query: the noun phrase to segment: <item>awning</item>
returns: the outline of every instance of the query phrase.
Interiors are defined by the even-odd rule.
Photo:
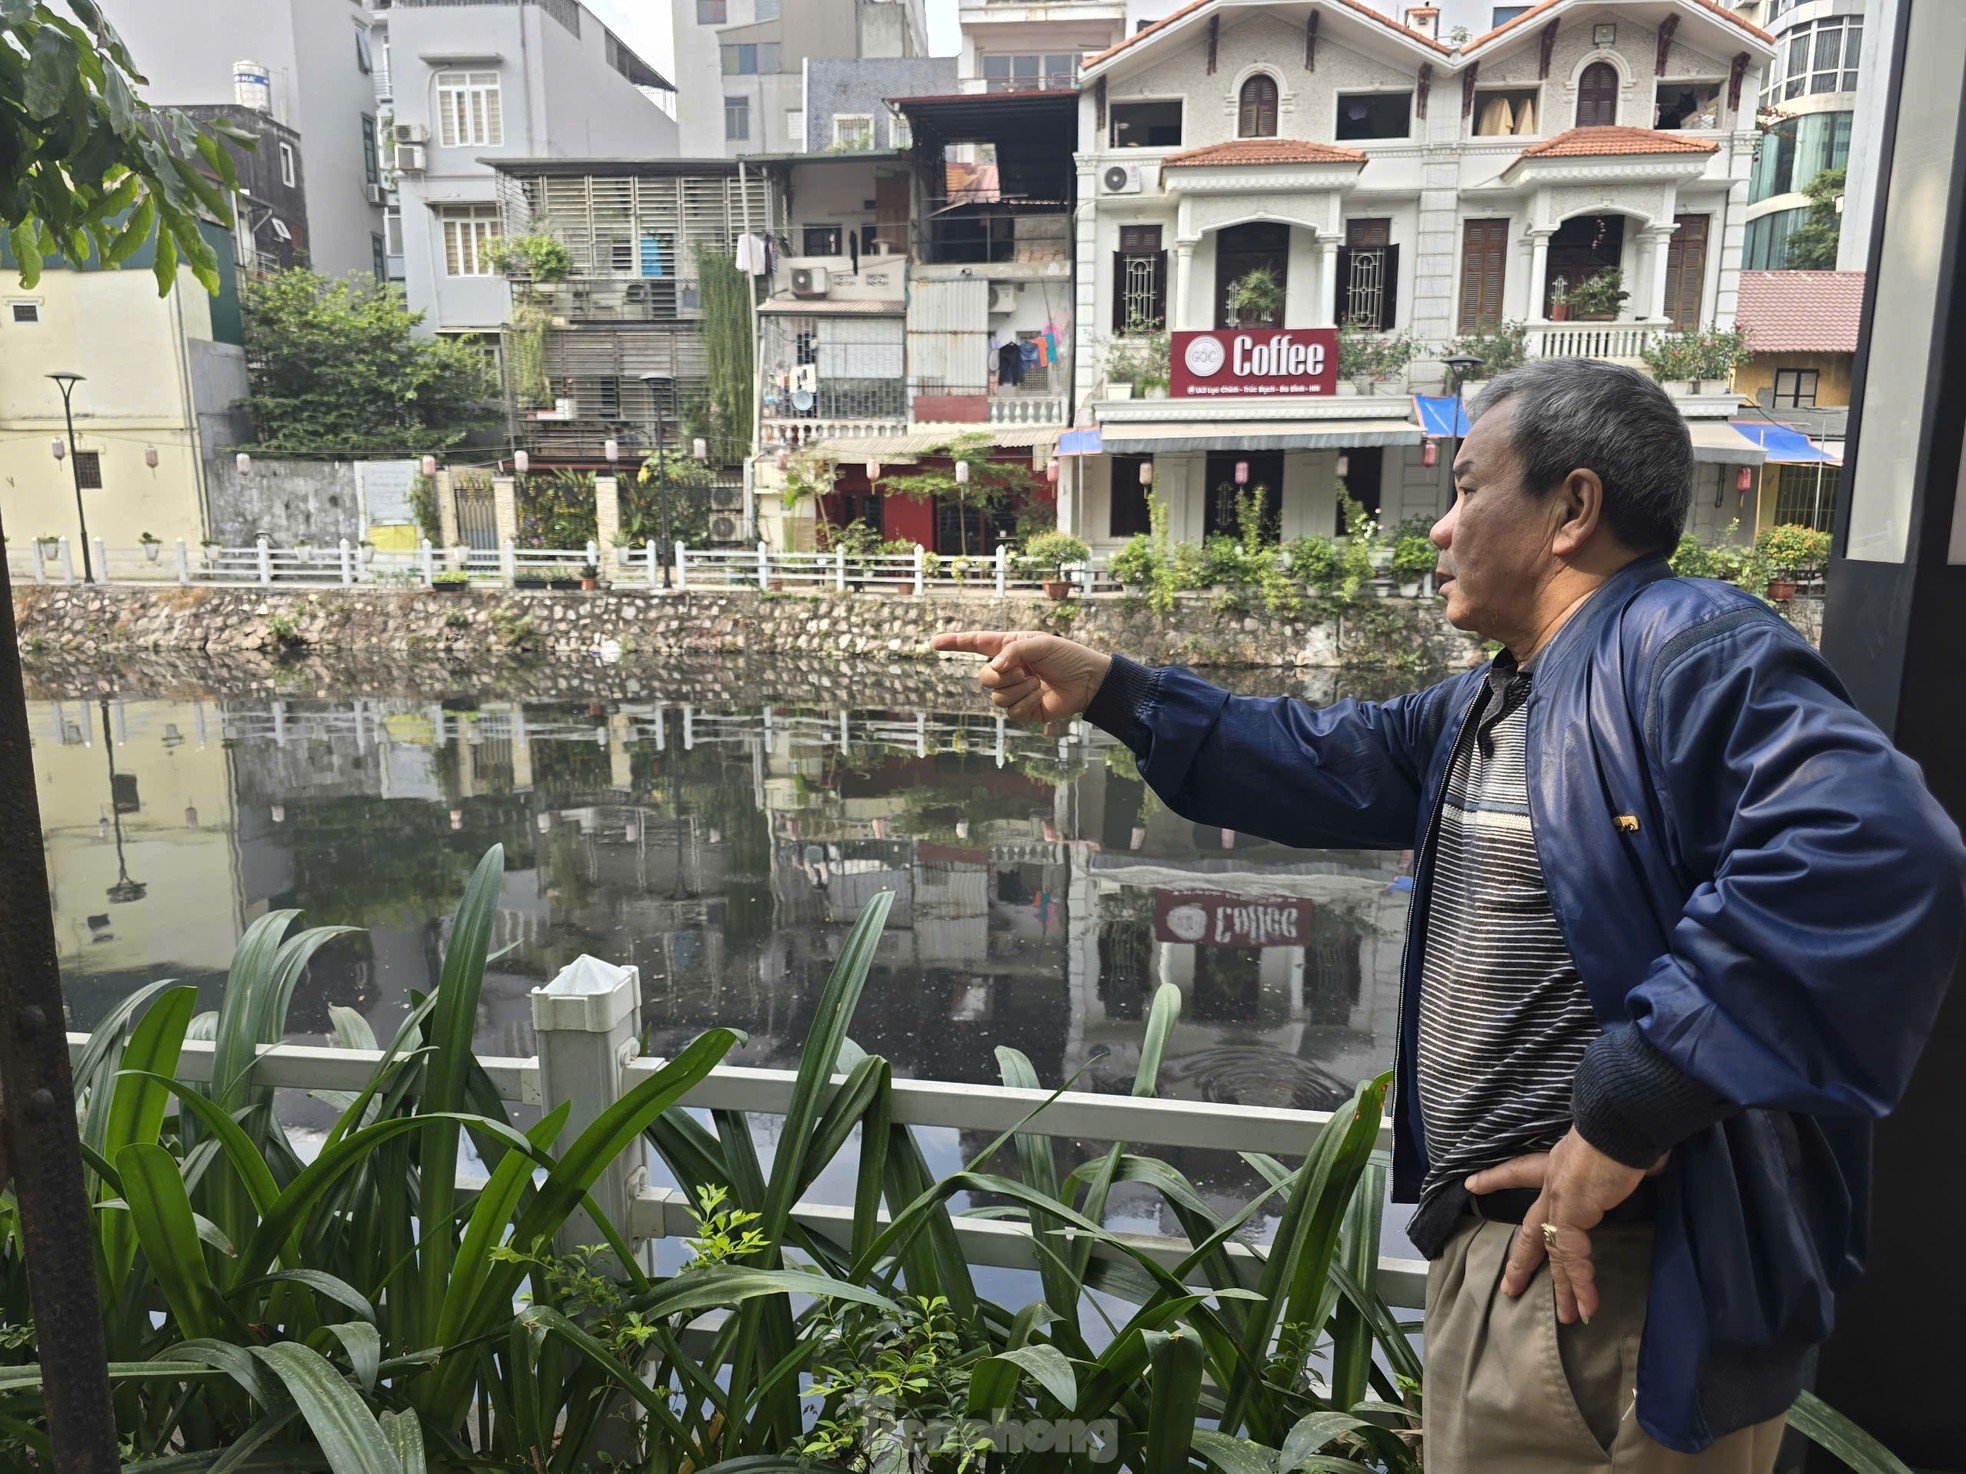
[[[1058,429],[1022,429],[978,423],[959,425],[941,432],[841,438],[821,440],[808,447],[828,457],[851,462],[870,459],[904,461],[935,453],[963,436],[980,433],[987,435],[992,445],[999,448],[1022,449],[1052,446],[1061,433]]]
[[[785,314],[790,315],[886,317],[901,317],[905,315],[905,304],[897,299],[867,299],[801,298],[781,295],[770,298],[757,305],[759,315]]]
[[[1758,443],[1740,434],[1728,422],[1716,420],[1688,421],[1695,463],[1711,463],[1760,465],[1767,457]]]
[[[1413,400],[1417,420],[1425,437],[1466,436],[1470,430],[1465,404],[1458,396],[1428,396],[1414,395]]]
[[[1103,449],[1102,432],[1099,427],[1079,427],[1061,432],[1058,445],[1058,454],[1062,456],[1080,456],[1101,454]]]
[[[1732,428],[1762,448],[1769,464],[1818,464],[1841,465],[1841,458],[1830,454],[1814,444],[1803,432],[1786,424],[1764,421],[1735,420],[1730,422]]]
[[[1105,454],[1118,454],[1245,449],[1249,450],[1330,449],[1419,444],[1423,438],[1420,428],[1409,422],[1389,419],[1363,420],[1318,420],[1123,422],[1106,424],[1100,431]]]

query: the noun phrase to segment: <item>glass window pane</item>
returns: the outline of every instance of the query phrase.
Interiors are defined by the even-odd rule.
[[[993,55],[984,57],[984,70],[983,74],[986,79],[1007,79],[1010,75],[1010,58],[1002,55]]]

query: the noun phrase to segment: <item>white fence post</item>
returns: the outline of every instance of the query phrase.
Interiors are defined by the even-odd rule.
[[[918,598],[924,595],[924,550],[921,544],[916,544],[913,555],[913,595]]]
[[[63,583],[75,583],[73,554],[69,540],[64,536],[58,541],[58,561],[61,567]]]
[[[639,971],[583,955],[530,995],[544,1110],[551,1111],[564,1102],[570,1106],[568,1129],[576,1136],[625,1094],[624,1069],[638,1055],[637,1032],[641,999]],[[629,1226],[636,1196],[647,1184],[646,1164],[629,1165],[637,1153],[620,1153],[590,1189],[597,1209],[618,1226]],[[568,1218],[557,1238],[562,1254],[602,1241],[598,1227],[587,1213],[579,1210]],[[629,1239],[632,1253],[645,1271],[655,1269],[649,1242]]]
[[[176,541],[175,548],[177,579],[180,584],[189,584],[190,576],[187,541],[180,537]]]
[[[644,544],[647,563],[647,577],[649,588],[653,591],[659,587],[659,572],[656,542],[652,539],[647,539]]]
[[[1007,552],[1005,544],[999,543],[994,552],[994,592],[1000,598],[1005,595],[1007,584]]]
[[[339,557],[341,581],[344,587],[352,586],[354,580],[351,547],[349,542],[344,536],[339,543]]]
[[[256,541],[258,580],[262,586],[270,586],[271,576],[270,546],[267,538],[262,535]]]
[[[516,551],[514,543],[511,539],[505,539],[500,542],[499,553],[501,574],[508,587],[512,586],[516,578]]]
[[[687,588],[686,573],[686,545],[680,540],[675,544],[674,586],[679,592]]]
[[[110,578],[104,539],[98,535],[91,538],[94,556],[94,560],[99,582],[108,583]]]
[[[846,588],[846,551],[842,548],[835,551],[835,571],[834,582],[836,590],[843,592]]]
[[[420,549],[422,578],[425,587],[434,587],[434,567],[433,548],[429,538],[423,538]]]
[[[596,568],[598,573],[599,565],[599,549],[596,541],[590,539],[586,544],[586,564]]]
[[[757,579],[760,590],[766,590],[769,585],[769,552],[767,543],[761,539],[757,544],[758,567]]]

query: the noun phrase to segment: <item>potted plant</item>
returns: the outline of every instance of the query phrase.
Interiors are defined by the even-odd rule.
[[[461,571],[448,571],[432,575],[431,586],[433,591],[440,594],[451,595],[461,594],[467,587],[469,582],[468,575]]]
[[[1707,379],[1727,383],[1735,370],[1750,356],[1743,332],[1715,326],[1661,335],[1648,345],[1641,355],[1650,372],[1671,390],[1682,385],[1676,392],[1699,394]]]
[[[1107,399],[1129,399],[1138,391],[1141,397],[1165,397],[1171,378],[1171,337],[1164,328],[1156,328],[1136,316],[1124,335],[1107,344],[1105,372]]]
[[[1342,383],[1349,382],[1357,395],[1374,394],[1379,383],[1399,375],[1419,352],[1419,345],[1409,335],[1379,332],[1354,319],[1340,330],[1338,376]]]
[[[58,555],[61,538],[57,535],[42,535],[35,539],[36,545],[44,561],[53,561]]]
[[[1273,324],[1280,319],[1285,306],[1285,286],[1271,266],[1262,265],[1253,268],[1230,284],[1226,298],[1227,304],[1238,326],[1261,326]]]
[[[1390,559],[1390,567],[1399,593],[1404,597],[1418,596],[1425,578],[1437,568],[1438,551],[1429,535],[1429,529],[1425,521],[1416,519],[1402,524],[1396,531]]]
[[[1061,601],[1069,595],[1070,583],[1064,576],[1067,565],[1082,565],[1090,558],[1090,548],[1084,541],[1071,534],[1056,530],[1048,530],[1034,535],[1027,540],[1020,558],[1021,565],[1040,576],[1046,597],[1054,601]]]
[[[1800,580],[1814,578],[1828,559],[1831,542],[1830,534],[1798,524],[1784,524],[1765,530],[1755,540],[1755,551],[1767,568],[1766,595],[1772,600],[1784,602],[1795,597]]]
[[[1502,322],[1492,330],[1464,335],[1452,341],[1447,354],[1479,358],[1482,366],[1468,375],[1461,385],[1464,396],[1479,383],[1521,365],[1527,358],[1527,323],[1517,320]]]
[[[563,281],[571,274],[573,263],[571,253],[565,245],[550,235],[536,233],[521,236],[502,238],[490,242],[486,254],[491,267],[512,282],[549,284]]]
[[[150,563],[156,563],[160,555],[162,544],[161,540],[148,531],[143,531],[139,540],[146,558]]]
[[[580,588],[584,591],[595,591],[598,586],[599,568],[594,562],[588,562],[581,565],[579,572]]]
[[[1622,286],[1622,271],[1614,266],[1598,270],[1579,284],[1569,293],[1569,302],[1580,318],[1591,320],[1615,320],[1630,294]]]
[[[375,559],[377,550],[375,544],[370,540],[364,537],[358,544],[360,560],[364,566],[372,565]]]
[[[1570,289],[1568,279],[1561,274],[1551,280],[1549,286],[1549,318],[1551,322],[1564,322],[1568,320],[1569,312]]]

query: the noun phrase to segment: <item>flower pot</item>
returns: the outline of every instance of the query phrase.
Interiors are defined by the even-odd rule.
[[[542,575],[515,575],[511,582],[515,590],[546,590],[552,586],[553,581]]]
[[[1766,593],[1768,598],[1776,602],[1787,602],[1796,596],[1798,585],[1794,578],[1776,577],[1768,583]]]
[[[1129,400],[1133,397],[1134,385],[1130,382],[1108,382],[1106,386],[1106,397],[1110,400]]]
[[[1556,323],[1563,323],[1569,319],[1570,309],[1568,303],[1555,303],[1550,305],[1549,312],[1549,321]]]
[[[431,587],[433,592],[442,595],[461,595],[465,590],[467,586],[464,582],[434,582]]]
[[[377,550],[374,544],[366,542],[360,545],[360,559],[364,566],[372,565],[375,559]]]
[[[783,578],[770,578],[768,581],[768,590],[771,592],[783,592],[786,586]]]
[[[1169,397],[1169,389],[1167,385],[1153,385],[1142,388],[1141,397],[1148,399],[1165,399]]]
[[[1689,381],[1688,386],[1688,393],[1693,396],[1697,396],[1701,394],[1703,390],[1703,379],[1695,378]]]
[[[1417,598],[1421,588],[1421,581],[1417,579],[1408,580],[1402,577],[1398,582],[1397,586],[1399,595],[1405,598]]]
[[[582,591],[596,591],[598,587],[598,582],[597,578],[583,576],[580,581],[580,587]]]
[[[1061,578],[1049,578],[1042,581],[1043,592],[1050,601],[1062,601],[1068,597],[1071,586],[1069,582]]]
[[[145,557],[150,563],[156,563],[160,556],[162,544],[158,541],[148,540],[142,544]]]

